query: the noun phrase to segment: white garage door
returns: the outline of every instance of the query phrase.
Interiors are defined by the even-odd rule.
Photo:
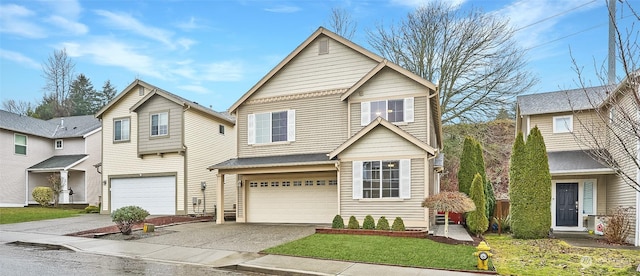
[[[111,179],[111,209],[112,211],[125,206],[134,205],[138,206],[146,210],[152,215],[174,215],[176,207],[176,180],[175,176],[168,176],[164,177],[147,177],[133,178]]]
[[[280,223],[331,223],[333,218],[337,213],[337,182],[333,179],[325,179],[319,180],[314,180],[290,181],[286,180],[280,181],[276,180],[262,181],[249,181],[249,187],[247,187],[247,222]]]

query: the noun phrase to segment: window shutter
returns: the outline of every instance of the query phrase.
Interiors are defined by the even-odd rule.
[[[287,141],[295,141],[295,133],[296,135],[295,126],[295,110],[288,110],[287,113]]]
[[[370,102],[362,102],[361,105],[361,126],[365,126],[369,124],[371,122],[370,113]]]
[[[400,181],[399,190],[400,198],[407,199],[411,198],[411,160],[409,159],[401,159],[400,162]]]
[[[248,115],[247,128],[248,140],[248,144],[251,145],[256,143],[255,118],[255,114],[250,114]]]
[[[362,183],[362,170],[363,162],[361,161],[353,161],[352,163],[353,189],[353,199],[361,199],[363,198]]]
[[[404,101],[404,122],[414,122],[414,98],[412,97],[410,98],[405,98]]]

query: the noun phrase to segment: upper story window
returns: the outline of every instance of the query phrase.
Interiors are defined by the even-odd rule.
[[[114,141],[116,142],[125,141],[129,141],[130,133],[130,123],[129,118],[121,118],[119,119],[114,119]]]
[[[553,119],[553,133],[568,133],[573,131],[573,115],[567,115],[565,116],[554,116]]]
[[[411,159],[403,159],[400,160],[364,161],[353,161],[353,199],[372,198],[410,198],[411,172]]]
[[[63,149],[63,140],[61,139],[57,139],[59,140],[55,140],[54,143],[55,149]]]
[[[248,144],[263,144],[276,142],[295,141],[295,110],[263,113],[251,114],[248,115]]]
[[[368,124],[372,121],[379,117],[383,118],[391,122],[398,123],[408,123],[414,121],[414,98],[406,98],[402,99],[398,99],[378,101],[366,102],[361,102],[361,125],[363,126]]]
[[[17,134],[18,133],[14,134],[14,153],[20,155],[26,155],[27,151],[27,135]]]
[[[152,114],[151,117],[151,131],[150,135],[153,136],[163,136],[168,135],[168,112],[161,112],[163,113]]]

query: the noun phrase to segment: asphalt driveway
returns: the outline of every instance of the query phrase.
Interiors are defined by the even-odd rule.
[[[316,225],[300,224],[259,224],[245,223],[225,222],[225,224],[218,225],[213,222],[197,222],[165,227],[162,229],[172,231],[172,233],[136,240],[138,242],[189,247],[209,249],[250,252],[258,252],[265,249],[308,236],[315,233]]]

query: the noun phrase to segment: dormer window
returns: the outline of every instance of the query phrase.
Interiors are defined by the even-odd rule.
[[[54,141],[54,146],[56,150],[64,149],[63,148],[63,141],[62,139],[58,139]]]

